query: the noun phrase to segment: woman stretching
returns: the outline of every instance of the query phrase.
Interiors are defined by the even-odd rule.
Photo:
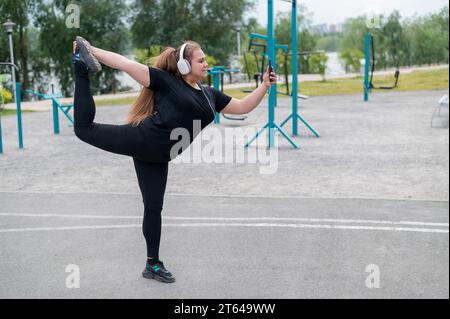
[[[184,145],[178,152],[173,152],[172,147],[179,142],[170,136],[173,129],[183,128],[189,131],[189,144],[194,140],[194,120],[200,121],[202,129],[213,121],[216,111],[231,114],[245,114],[250,112],[260,103],[268,89],[276,80],[275,74],[266,72],[263,78],[263,84],[242,100],[229,97],[217,90],[200,84],[207,74],[208,65],[201,47],[190,40],[177,49],[168,47],[158,56],[154,67],[149,67],[126,58],[118,54],[93,47],[84,38],[78,37],[73,41],[75,85],[74,108],[75,135],[82,141],[109,152],[130,156],[133,158],[136,173],[144,204],[143,233],[146,241],[147,253],[146,267],[142,273],[144,277],[170,283],[175,281],[174,277],[165,267],[159,256],[159,251],[161,232],[161,214],[168,173],[168,163],[190,145]],[[144,87],[131,109],[125,125],[115,125],[94,123],[95,105],[90,89],[89,72],[97,72],[101,70],[101,64],[126,72]]]

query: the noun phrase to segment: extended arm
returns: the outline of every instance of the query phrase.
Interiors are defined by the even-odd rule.
[[[221,112],[228,114],[245,114],[250,112],[258,106],[272,84],[276,83],[276,75],[272,72],[269,77],[268,71],[263,75],[263,83],[256,89],[251,93],[244,98],[240,99],[233,98],[229,103]]]
[[[145,65],[129,59],[119,54],[94,47],[92,47],[92,51],[93,55],[97,58],[99,62],[108,66],[115,69],[121,70],[127,73],[134,79],[143,86],[148,87],[150,83],[150,77],[148,67]]]
[[[127,73],[140,84],[146,87],[150,86],[150,78],[149,71],[147,66],[137,62],[129,59],[119,54],[112,52],[104,50],[91,46],[92,54],[97,58],[99,62],[108,66],[112,68],[117,69],[123,71]],[[76,50],[76,41],[73,42],[73,52],[77,51]]]

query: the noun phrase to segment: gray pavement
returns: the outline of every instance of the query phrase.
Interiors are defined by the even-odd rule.
[[[2,117],[4,154],[0,155],[0,297],[7,298],[283,298],[449,298],[448,202],[449,152],[448,109],[444,111],[431,129],[430,118],[437,101],[446,91],[375,93],[369,103],[363,103],[359,95],[320,97],[301,102],[299,113],[322,135],[314,138],[301,124],[300,135],[294,138],[302,148],[294,151],[284,139],[280,138],[275,174],[260,174],[261,163],[171,163],[164,209],[161,257],[177,278],[176,284],[166,285],[140,277],[145,259],[145,247],[141,230],[142,204],[131,159],[96,149],[79,141],[61,116],[61,135],[52,135],[51,112],[23,114],[25,150],[18,150],[15,117]],[[264,102],[245,122],[222,121],[221,125],[208,127],[205,132],[224,131],[228,128],[260,128],[267,120],[267,106]],[[125,116],[128,106],[98,108],[96,122],[119,123]],[[77,264],[80,270],[80,288],[66,288],[68,264]],[[290,114],[290,100],[281,98],[276,112],[278,124]],[[370,265],[377,265],[379,272],[379,288],[368,288],[367,281],[372,276]],[[242,147],[224,140],[224,152]]]

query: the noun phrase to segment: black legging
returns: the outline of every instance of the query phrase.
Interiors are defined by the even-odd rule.
[[[146,241],[148,257],[159,258],[159,250],[161,231],[161,214],[168,173],[168,162],[155,162],[155,148],[148,147],[149,143],[145,140],[141,126],[100,124],[93,122],[95,115],[95,104],[90,89],[90,83],[87,71],[82,63],[75,63],[74,129],[77,137],[87,143],[104,150],[115,153],[133,157],[134,164],[144,204],[143,233]]]
[[[143,232],[146,241],[148,257],[159,258],[159,249],[161,233],[161,214],[163,206],[164,195],[167,181],[168,169],[168,163],[151,163],[142,161],[134,158],[134,164],[143,199],[144,207]]]

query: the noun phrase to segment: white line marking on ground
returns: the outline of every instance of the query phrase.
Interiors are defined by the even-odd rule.
[[[437,233],[449,233],[449,230],[439,229],[415,228],[393,227],[354,226],[340,225],[301,224],[284,224],[256,223],[252,224],[240,223],[183,223],[181,224],[163,224],[162,227],[251,227],[255,228],[266,227],[295,228],[327,229],[363,230],[376,230],[389,231],[412,232]],[[102,229],[127,228],[141,228],[142,225],[131,224],[127,225],[102,225],[80,226],[47,227],[25,228],[0,229],[0,233],[25,232],[47,231],[70,230]]]
[[[430,226],[445,227],[449,227],[449,223],[424,222],[414,221],[398,221],[376,220],[335,219],[325,218],[302,218],[280,217],[202,217],[180,216],[163,216],[163,219],[172,220],[195,220],[218,221],[282,221],[305,222],[320,222],[343,223],[377,224],[402,225]],[[9,213],[0,213],[0,216],[9,217],[28,217],[51,218],[64,218],[87,219],[142,219],[142,216],[105,215],[90,215],[82,214],[78,215],[70,214],[55,214]]]
[[[288,199],[323,200],[372,200],[376,201],[380,200],[385,201],[398,201],[439,202],[448,203],[448,200],[424,198],[380,198],[352,197],[318,197],[308,196],[302,197],[294,195],[278,195],[256,194],[206,194],[184,193],[165,192],[165,196],[182,197],[202,197],[225,198],[252,198],[256,199],[260,198],[275,199]],[[61,192],[28,191],[27,191],[0,191],[0,193],[23,194],[61,195],[77,194],[86,195],[112,195],[135,196],[142,197],[141,193],[135,193],[131,192],[127,193],[121,192],[100,192],[96,191],[90,192],[77,192],[73,191]]]

